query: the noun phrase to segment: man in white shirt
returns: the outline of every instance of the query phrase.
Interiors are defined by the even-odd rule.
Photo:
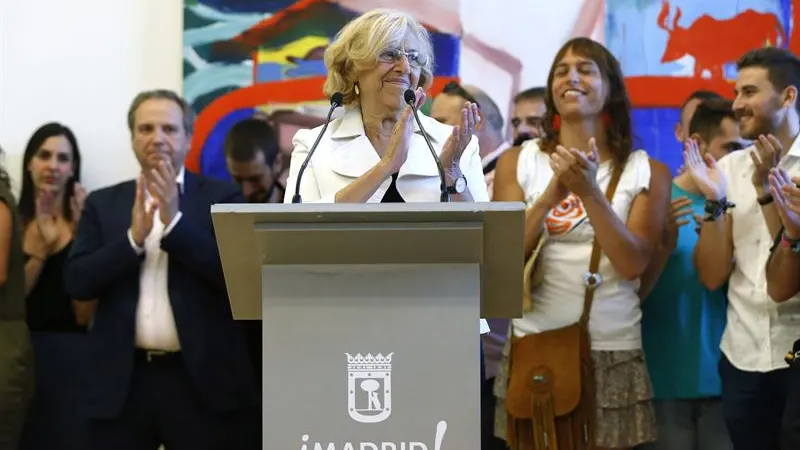
[[[726,327],[722,338],[720,370],[724,414],[734,447],[738,450],[778,450],[781,422],[784,413],[788,372],[784,356],[797,337],[797,322],[800,318],[800,300],[797,296],[779,305],[768,296],[765,268],[772,244],[780,229],[780,221],[769,188],[769,170],[778,165],[793,176],[800,174],[800,120],[798,96],[800,85],[800,60],[783,48],[760,48],[747,53],[739,61],[734,108],[743,138],[754,140],[755,145],[740,152],[733,152],[716,163],[695,161],[692,173],[706,198],[707,220],[703,223],[695,254],[695,265],[702,283],[711,290],[728,283],[729,302]]]
[[[781,219],[782,229],[773,246],[767,268],[767,277],[768,293],[773,300],[779,303],[789,300],[800,292],[800,177],[791,177],[783,171],[772,171],[770,183],[770,191],[774,198],[775,206]],[[800,340],[796,340],[786,359],[791,366],[787,392],[786,407],[782,421],[781,444],[784,449],[800,448]],[[797,334],[800,338],[800,327]]]
[[[244,335],[231,314],[210,214],[212,203],[244,203],[244,199],[234,185],[185,172],[183,161],[191,139],[193,116],[190,106],[173,91],[160,90],[141,93],[134,100],[127,116],[134,151],[141,168],[139,177],[89,194],[65,269],[65,287],[72,298],[98,298],[93,326],[87,336],[90,355],[87,371],[89,429],[93,449],[156,450],[162,443],[171,449],[203,450],[260,448],[258,402]]]

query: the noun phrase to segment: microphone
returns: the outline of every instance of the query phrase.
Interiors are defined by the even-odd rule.
[[[404,93],[404,100],[411,108],[415,119],[419,127],[423,137],[428,147],[437,166],[440,178],[440,202],[449,202],[450,198],[446,188],[446,181],[443,166],[426,133],[418,115],[416,107],[416,96],[414,91],[408,88]]]
[[[299,194],[302,177],[315,151],[331,120],[332,115],[335,109],[342,105],[343,97],[343,93],[337,92],[331,96],[331,106],[327,115],[326,119],[322,128],[300,168],[298,172],[296,183],[295,192],[292,198],[292,203],[302,203],[302,199],[300,193]]]

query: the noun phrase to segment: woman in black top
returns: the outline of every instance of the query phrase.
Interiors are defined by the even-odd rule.
[[[24,227],[25,279],[27,322],[33,337],[36,367],[36,393],[26,425],[21,448],[28,450],[69,450],[86,449],[85,422],[81,407],[81,371],[85,363],[84,334],[90,318],[85,305],[73,301],[64,291],[63,269],[75,232],[86,194],[78,182],[80,175],[80,154],[76,140],[70,129],[58,123],[49,123],[39,128],[30,139],[23,157],[22,187],[18,206]]]

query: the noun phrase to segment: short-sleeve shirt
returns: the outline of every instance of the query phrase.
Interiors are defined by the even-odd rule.
[[[543,281],[532,290],[533,310],[512,321],[514,333],[517,337],[554,329],[577,323],[582,313],[585,291],[584,276],[588,271],[594,236],[594,230],[581,201],[577,196],[571,194],[549,213],[545,220],[548,239],[538,256]],[[612,266],[607,256],[603,255],[598,268],[604,282],[595,290],[589,324],[593,350],[635,350],[641,348],[641,312],[638,294],[639,281],[623,279]],[[517,179],[524,192],[526,204],[532,205],[545,190],[553,175],[549,162],[549,156],[538,147],[538,140],[527,141],[519,154]],[[626,222],[634,198],[649,187],[651,175],[649,157],[643,149],[631,153],[625,165],[611,206],[615,213]],[[597,173],[597,183],[604,192],[612,176],[611,161],[600,164]]]
[[[784,357],[797,338],[797,331],[800,327],[800,295],[782,303],[773,302],[768,296],[766,278],[766,265],[774,239],[770,234],[760,206],[757,201],[757,194],[751,180],[754,168],[750,154],[755,148],[751,147],[744,150],[731,153],[718,161],[717,165],[726,178],[728,200],[737,206],[731,209],[734,264],[728,285],[727,324],[721,340],[721,351],[735,368],[745,371],[765,372],[787,367]],[[791,176],[800,176],[800,140],[796,139],[786,155],[781,159],[780,164]]]

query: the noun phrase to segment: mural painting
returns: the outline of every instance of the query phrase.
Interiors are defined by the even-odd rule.
[[[765,46],[787,47],[795,51],[800,50],[800,33],[792,33],[791,22],[800,23],[800,0],[756,0],[720,1],[686,0],[607,0],[605,45],[620,59],[634,109],[633,121],[638,145],[674,169],[681,165],[682,150],[674,138],[674,126],[679,118],[679,109],[686,97],[696,90],[711,90],[732,100],[736,74],[735,63],[743,54],[752,49]]]
[[[513,92],[545,82],[541,80],[521,80],[521,75],[532,66],[550,65],[548,51],[506,51],[497,34],[498,17],[473,17],[466,28],[461,22],[481,0],[243,0],[184,0],[184,94],[198,114],[196,130],[186,168],[221,178],[228,178],[221,152],[223,138],[234,122],[258,114],[273,123],[278,130],[283,152],[291,152],[291,139],[297,129],[319,125],[329,105],[320,91],[326,74],[321,55],[340,27],[360,13],[378,7],[390,6],[413,14],[432,32],[436,61],[435,83],[430,93],[434,95],[449,81],[465,76],[495,97],[501,109],[508,110]],[[800,33],[795,33],[790,24],[800,22],[800,0],[755,0],[719,1],[697,0],[584,0],[577,13],[563,24],[563,40],[553,40],[552,56],[564,40],[584,34],[604,43],[620,60],[634,107],[633,121],[637,147],[646,149],[654,157],[677,169],[681,162],[681,149],[673,134],[683,100],[694,90],[708,89],[732,99],[736,60],[746,51],[761,46],[782,46],[800,53]],[[518,11],[527,1],[501,0],[494,10]],[[529,39],[523,30],[518,39]]]
[[[262,116],[278,129],[282,151],[291,152],[291,139],[297,129],[320,125],[329,106],[321,91],[326,73],[322,57],[328,44],[342,26],[361,13],[379,6],[375,0],[308,0],[286,1],[226,0],[195,0],[184,4],[184,93],[198,115],[193,145],[187,160],[187,169],[222,178],[228,178],[221,149],[225,134],[236,121],[256,115]],[[421,19],[432,35],[437,62],[433,93],[454,78],[458,70],[459,44],[458,32],[447,22]],[[431,17],[430,2],[405,2],[404,10],[415,11],[415,17]],[[457,16],[457,0],[436,1],[439,17]]]

